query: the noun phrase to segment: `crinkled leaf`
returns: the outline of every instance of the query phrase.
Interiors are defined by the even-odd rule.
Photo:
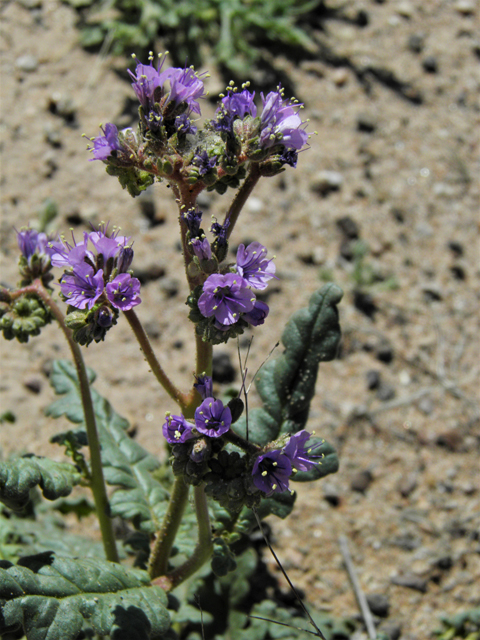
[[[0,632],[11,632],[23,629],[28,640],[76,640],[81,631],[110,636],[112,640],[146,640],[158,637],[170,627],[166,593],[158,586],[150,586],[147,572],[100,560],[61,558],[50,552],[41,554],[22,558],[17,565],[3,562],[0,571],[0,598],[4,599],[0,621]]]
[[[252,410],[248,417],[249,439],[263,446],[283,433],[294,433],[304,428],[308,418],[311,399],[314,395],[319,363],[331,360],[335,357],[340,339],[340,331],[337,306],[343,295],[340,287],[329,283],[316,292],[310,299],[309,306],[296,312],[288,322],[282,336],[282,342],[285,348],[281,355],[265,364],[256,379],[256,388],[263,402],[262,408]],[[242,417],[236,424],[235,430],[246,436],[246,418]]]
[[[69,463],[58,462],[29,454],[22,457],[13,459],[0,464],[0,501],[13,510],[22,510],[29,502],[31,489],[36,486],[40,487],[46,499],[52,500],[69,495],[75,485],[79,484],[81,476],[76,467]]]
[[[152,477],[152,472],[160,466],[159,461],[131,438],[127,432],[129,425],[128,421],[115,412],[110,403],[91,387],[91,391],[101,448],[105,479],[108,484],[118,487],[110,499],[111,514],[132,521],[138,527],[145,531],[152,532],[158,529],[165,511],[168,493],[156,479]],[[67,361],[54,361],[51,380],[56,392],[65,396],[48,407],[47,414],[56,417],[64,415],[73,422],[83,422],[83,413],[79,421],[77,409],[81,404],[77,375],[74,365]],[[95,374],[89,369],[88,374],[91,381],[95,380]]]
[[[104,559],[105,555],[103,544],[99,541],[95,541],[70,532],[65,536],[65,521],[53,510],[55,502],[47,507],[47,503],[43,502],[38,505],[35,510],[35,520],[23,517],[17,517],[11,512],[7,518],[0,513],[0,559],[7,560],[14,562],[22,555],[31,555],[54,549],[58,555],[98,558]],[[121,547],[120,554],[126,556]]]
[[[57,418],[65,414],[68,419],[74,423],[82,423],[84,420],[84,415],[76,369],[72,363],[66,360],[54,360],[50,377],[50,382],[56,393],[57,394],[63,396],[54,402],[46,409],[45,414],[52,417]],[[87,369],[88,379],[91,386],[97,376],[93,370]]]

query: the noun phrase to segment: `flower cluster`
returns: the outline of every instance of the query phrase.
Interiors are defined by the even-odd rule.
[[[267,286],[269,280],[275,277],[275,266],[272,260],[267,258],[267,249],[258,242],[253,242],[246,247],[242,244],[238,247],[236,264],[226,273],[215,273],[208,276],[203,285],[196,290],[194,299],[190,298],[188,303],[192,308],[190,318],[197,323],[197,330],[203,334],[206,339],[215,343],[224,342],[229,338],[242,333],[244,328],[249,325],[256,326],[263,324],[269,312],[268,304],[256,298],[255,290],[264,290]]]
[[[307,471],[315,467],[323,456],[317,449],[324,443],[322,441],[309,449],[305,445],[312,435],[304,429],[289,437],[288,441],[282,448],[269,450],[257,457],[254,463],[252,471],[253,481],[257,488],[268,495],[277,492],[283,492],[289,489],[289,478],[299,471]]]
[[[102,340],[106,332],[116,321],[119,310],[126,311],[140,304],[140,282],[128,272],[134,254],[129,238],[119,235],[119,229],[108,234],[108,225],[90,233],[84,232],[82,241],[78,242],[72,237],[72,243],[62,240],[49,243],[52,266],[65,269],[60,279],[61,295],[70,306],[70,311],[77,310],[86,311],[82,314],[78,313],[67,319],[73,329],[83,328],[81,344],[87,344],[93,339],[97,341]],[[85,322],[89,329],[86,336],[85,329]]]
[[[30,284],[35,278],[41,278],[45,287],[53,279],[53,275],[50,273],[52,265],[51,260],[52,249],[50,247],[51,238],[46,234],[29,227],[28,227],[17,232],[17,242],[21,253],[20,260],[20,272],[23,278],[21,284],[23,286]]]

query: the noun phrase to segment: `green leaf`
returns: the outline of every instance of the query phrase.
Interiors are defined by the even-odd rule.
[[[265,364],[256,379],[256,388],[263,402],[263,408],[252,410],[248,418],[248,434],[250,440],[263,446],[285,433],[295,433],[304,428],[308,418],[311,399],[314,395],[319,363],[335,359],[341,334],[338,319],[337,305],[343,294],[340,288],[333,284],[327,284],[311,296],[308,308],[304,308],[296,312],[288,322],[282,336],[282,342],[285,348],[281,355]],[[246,417],[242,418],[236,423],[235,430],[246,437]]]
[[[77,469],[69,463],[58,462],[29,454],[23,457],[13,459],[0,465],[0,501],[13,510],[22,510],[29,502],[31,489],[36,486],[40,487],[46,499],[52,500],[69,495],[75,485],[79,484],[81,476]]]
[[[91,391],[101,448],[102,461],[106,483],[119,487],[113,494],[110,500],[111,515],[133,521],[136,527],[151,533],[159,528],[165,512],[169,494],[151,473],[160,467],[160,461],[131,439],[127,432],[129,425],[128,421],[115,412],[110,403],[91,387]],[[56,417],[64,415],[73,422],[83,422],[83,413],[76,371],[74,365],[67,361],[54,361],[51,382],[57,394],[64,394],[62,398],[56,401],[47,408],[47,414]],[[92,383],[96,376],[93,371],[88,370],[89,379]],[[78,433],[77,440],[82,441]]]
[[[77,640],[81,632],[92,632],[101,635],[110,635],[112,640],[146,640],[157,637],[169,629],[166,593],[159,586],[150,586],[147,572],[100,560],[60,558],[51,551],[36,555],[24,557],[15,565],[4,562],[0,572],[0,598],[4,599],[0,621],[0,634],[24,629],[27,640]]]
[[[84,420],[84,415],[76,369],[72,363],[66,360],[54,360],[50,379],[50,383],[57,394],[63,397],[54,402],[46,409],[45,414],[52,417],[57,418],[65,414],[68,419],[74,423],[82,423]],[[87,369],[88,378],[90,385],[94,382],[96,375],[91,369]]]

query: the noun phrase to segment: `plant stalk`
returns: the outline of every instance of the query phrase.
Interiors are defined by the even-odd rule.
[[[168,561],[182,517],[184,511],[187,503],[189,491],[189,486],[184,482],[183,475],[175,479],[168,507],[160,530],[156,532],[156,536],[151,551],[148,569],[151,579],[166,575],[168,568]]]
[[[229,239],[244,205],[250,196],[259,180],[261,175],[258,163],[251,163],[249,171],[242,185],[237,192],[225,217],[224,225],[228,224],[227,231],[227,239]]]
[[[101,450],[87,372],[81,351],[78,345],[73,339],[71,330],[66,326],[63,314],[58,306],[51,297],[39,279],[35,280],[33,284],[15,292],[15,294],[32,293],[38,296],[49,309],[59,324],[68,342],[77,371],[86,427],[90,457],[91,472],[90,477],[90,483],[100,527],[104,549],[107,560],[118,563],[119,559],[113,529],[112,521],[109,515],[110,507],[103,472],[101,457]],[[18,297],[18,294],[11,297]]]
[[[132,309],[123,312],[126,317],[152,371],[158,381],[169,395],[179,406],[183,410],[188,403],[188,398],[186,394],[182,393],[170,379],[160,364],[152,348],[147,335],[134,310]]]

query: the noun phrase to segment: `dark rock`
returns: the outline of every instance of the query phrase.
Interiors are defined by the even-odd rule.
[[[424,285],[422,288],[423,295],[426,302],[441,301],[443,297],[439,286],[434,284],[430,284],[428,285]]]
[[[454,255],[456,257],[462,257],[464,254],[464,250],[463,245],[459,242],[454,240],[450,240],[452,241],[449,241],[447,246]]]
[[[424,593],[428,592],[427,591],[428,580],[416,574],[408,572],[400,576],[393,577],[391,580],[392,583],[396,585],[408,588]]]
[[[162,279],[160,285],[161,290],[170,298],[174,297],[178,294],[179,290],[179,281],[174,278],[167,277]]]
[[[450,269],[451,272],[453,276],[456,280],[464,281],[466,278],[466,274],[464,268],[460,265],[453,265]]]
[[[340,245],[339,253],[341,257],[345,260],[349,262],[353,261],[355,257],[355,252],[354,248],[357,241],[355,240],[344,239]]]
[[[429,73],[437,73],[438,71],[438,64],[437,59],[433,56],[427,56],[422,62],[422,66],[425,71]]]
[[[355,308],[362,313],[374,321],[374,317],[378,310],[378,308],[371,294],[365,292],[360,290],[355,290],[353,294],[354,300],[353,300]]]
[[[323,488],[324,492],[323,496],[326,502],[328,502],[331,506],[336,507],[340,506],[341,498],[338,489],[334,485],[330,484],[324,484]]]
[[[347,239],[358,239],[360,234],[360,230],[359,226],[356,221],[349,216],[344,216],[336,219],[336,225]]]
[[[184,343],[182,340],[175,340],[172,345],[174,349],[179,350],[183,349]]]
[[[213,381],[220,383],[230,383],[234,382],[236,375],[236,371],[231,362],[230,355],[224,351],[219,353],[214,353],[213,358],[213,367],[212,372]]]
[[[384,402],[390,400],[394,398],[396,394],[395,388],[390,384],[382,382],[379,387],[376,395],[379,400]]]
[[[373,479],[372,473],[368,469],[357,472],[353,477],[350,484],[350,488],[355,491],[363,493],[367,490]]]
[[[410,51],[414,53],[419,53],[423,50],[424,46],[424,36],[421,34],[413,34],[409,37],[407,45]]]
[[[366,114],[358,114],[357,120],[356,127],[358,131],[368,133],[373,133],[377,127],[377,123],[375,118]]]
[[[450,429],[439,434],[436,439],[436,444],[440,446],[444,447],[450,451],[455,452],[461,449],[463,442],[463,436],[455,429]]]
[[[417,473],[413,472],[402,477],[398,485],[398,489],[402,497],[406,498],[414,491],[417,486]]]
[[[39,394],[41,391],[43,384],[41,379],[35,376],[27,378],[24,382],[24,387],[30,391],[35,394]]]
[[[405,222],[405,212],[397,207],[393,207],[395,208],[392,208],[391,213],[396,222],[400,224],[404,224]]]
[[[453,566],[453,560],[451,556],[447,555],[445,556],[439,557],[435,562],[435,566],[437,567],[443,571],[449,571]]]
[[[67,124],[71,126],[76,126],[76,108],[73,100],[70,96],[55,92],[50,97],[48,105],[48,110],[54,115],[61,117],[65,122]]]
[[[331,192],[339,191],[343,183],[343,176],[339,172],[323,170],[325,171],[319,171],[317,175],[312,178],[310,185],[311,190],[325,197]]]
[[[165,269],[157,263],[155,263],[142,268],[135,268],[133,274],[141,283],[143,285],[150,281],[156,280],[162,278],[165,274]]]
[[[164,216],[157,216],[155,202],[153,198],[146,192],[143,192],[137,200],[139,205],[141,214],[148,220],[149,226],[151,228],[165,223],[166,219]]]
[[[390,607],[390,603],[388,597],[383,594],[367,594],[366,597],[368,605],[372,613],[375,615],[383,618],[388,617]]]
[[[379,371],[375,370],[369,370],[366,375],[367,385],[368,390],[374,390],[379,388],[381,381],[381,376]]]
[[[395,621],[385,621],[380,625],[378,630],[382,632],[391,640],[399,640],[402,632],[402,626],[399,622]]]
[[[389,365],[393,361],[394,355],[394,351],[391,345],[386,343],[382,343],[376,350],[376,357],[379,361]]]

